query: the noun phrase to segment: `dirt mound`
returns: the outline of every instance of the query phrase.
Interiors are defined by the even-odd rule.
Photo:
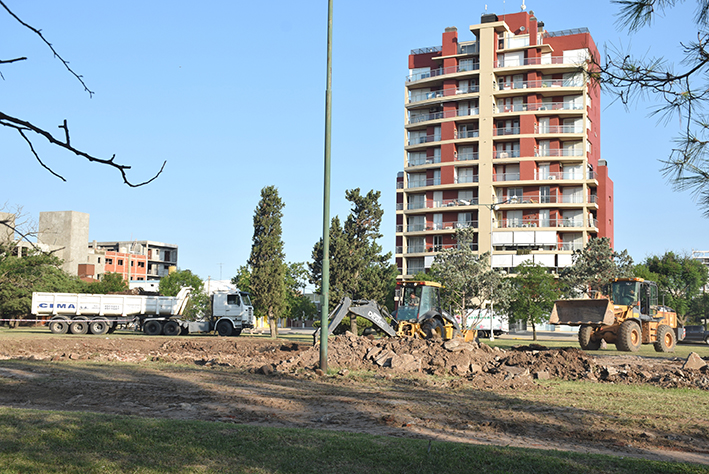
[[[709,365],[697,370],[681,370],[683,360],[648,360],[635,356],[628,356],[619,359],[620,364],[612,364],[605,360],[600,361],[578,348],[558,348],[550,349],[536,344],[514,347],[508,351],[473,342],[408,339],[372,339],[347,335],[329,337],[328,344],[328,364],[331,369],[374,370],[391,374],[420,373],[424,374],[458,376],[487,385],[525,383],[534,379],[586,380],[596,382],[629,383],[648,383],[666,387],[693,387],[709,390]],[[276,371],[297,373],[298,369],[315,369],[319,363],[320,346],[316,345],[295,357],[278,363],[275,367]]]

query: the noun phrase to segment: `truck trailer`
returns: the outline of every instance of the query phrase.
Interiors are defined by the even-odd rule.
[[[100,335],[113,332],[119,325],[133,326],[136,331],[142,331],[147,335],[164,335],[171,336],[210,332],[214,331],[221,336],[239,335],[243,329],[254,327],[255,320],[249,294],[241,291],[217,291],[211,297],[211,315],[202,320],[190,321],[182,317],[190,297],[191,288],[182,288],[176,297],[145,295],[109,295],[33,292],[31,312],[38,318],[48,318],[48,327],[53,334],[93,334]]]

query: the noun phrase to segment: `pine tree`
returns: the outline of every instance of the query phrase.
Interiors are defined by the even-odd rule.
[[[330,230],[330,307],[334,307],[344,295],[356,299],[365,299],[374,300],[391,308],[393,304],[393,291],[397,271],[390,252],[382,255],[382,247],[376,241],[383,236],[379,230],[384,212],[379,203],[381,192],[370,190],[365,196],[357,189],[347,190],[345,196],[352,206],[349,214],[342,228],[338,216],[332,218]],[[314,246],[312,256],[313,262],[309,264],[311,274],[310,281],[318,286],[319,291],[322,278],[322,238]],[[356,320],[353,316],[350,322],[351,332],[357,332]]]
[[[254,308],[257,314],[266,316],[269,323],[271,338],[277,338],[277,319],[283,311],[285,306],[285,276],[286,266],[284,260],[285,256],[283,247],[281,219],[284,205],[275,186],[267,186],[262,189],[261,198],[255,210],[253,221],[254,229],[251,254],[248,263],[251,268],[250,288],[254,299]]]

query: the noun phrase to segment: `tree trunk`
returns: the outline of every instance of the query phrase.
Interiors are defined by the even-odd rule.
[[[535,321],[532,321],[533,337],[533,341],[537,341],[536,326],[534,322]]]
[[[274,339],[278,337],[278,333],[277,322],[275,315],[273,313],[272,309],[269,309],[268,313],[268,317],[270,332],[270,336],[273,340]]]
[[[358,334],[357,317],[354,313],[350,313],[350,332],[355,335],[357,335]]]

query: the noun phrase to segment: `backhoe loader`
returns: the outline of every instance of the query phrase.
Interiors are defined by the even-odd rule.
[[[397,303],[397,308],[391,316],[384,307],[371,300],[352,300],[348,297],[344,297],[329,316],[328,334],[332,333],[348,314],[352,313],[370,321],[380,330],[391,337],[410,337],[426,339],[440,338],[444,340],[448,340],[458,336],[464,337],[466,341],[476,340],[477,330],[462,330],[456,319],[451,316],[441,308],[440,297],[441,283],[425,281],[407,281],[397,283],[396,295]],[[315,343],[320,334],[319,328],[313,335]],[[391,325],[386,319],[392,320]]]
[[[656,352],[673,352],[679,335],[676,313],[672,309],[658,304],[658,288],[656,283],[639,278],[614,279],[610,284],[609,296],[600,295],[596,298],[556,300],[550,316],[550,324],[580,326],[578,336],[580,347],[585,350],[599,350],[602,341],[615,344],[619,351],[634,352],[639,350],[641,344],[653,344]]]

